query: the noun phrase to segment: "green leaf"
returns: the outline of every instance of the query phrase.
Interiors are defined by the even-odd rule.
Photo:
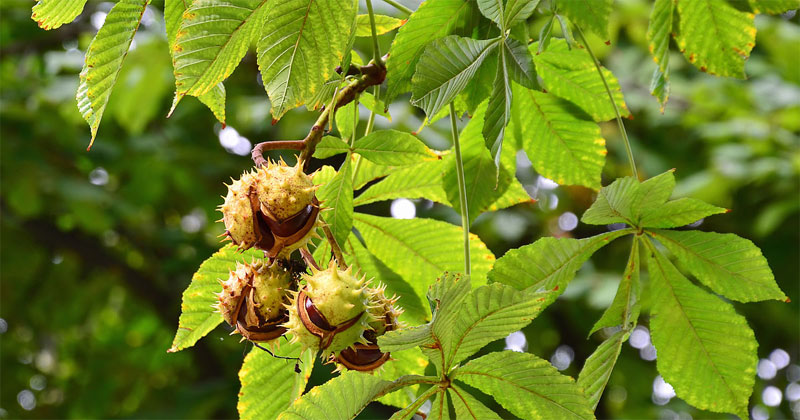
[[[670,170],[641,182],[631,200],[631,218],[638,221],[642,214],[660,208],[670,197],[675,187],[674,169]]]
[[[444,222],[428,219],[419,219],[402,220],[355,213],[354,224],[363,237],[368,249],[387,266],[400,275],[412,286],[419,296],[425,294],[429,283],[443,272],[462,272],[464,265],[464,257],[461,243],[463,235],[460,227]],[[470,240],[473,280],[484,278],[494,262],[494,257],[483,242],[475,235],[470,234]]]
[[[653,6],[652,12],[650,16],[649,25],[647,33],[648,47],[653,58],[657,64],[653,79],[651,86],[651,94],[657,98],[661,106],[662,114],[669,95],[669,42],[673,24],[674,6],[675,0],[656,0]]]
[[[661,243],[676,256],[681,266],[715,292],[733,300],[744,302],[760,301],[771,299],[786,301],[787,298],[777,285],[773,273],[759,248],[750,241],[733,234],[723,234],[710,232],[657,230],[646,232]]]
[[[491,420],[502,420],[497,414],[488,408],[461,387],[452,383],[448,390],[448,394],[453,404],[456,417],[456,419]]]
[[[432,420],[450,420],[450,407],[451,403],[449,399],[448,395],[444,389],[439,389],[436,393],[432,402],[430,412],[428,417]]]
[[[316,147],[313,157],[319,159],[325,159],[335,155],[348,152],[350,150],[349,145],[339,138],[332,136],[324,136]]]
[[[728,76],[745,79],[744,64],[754,46],[756,33],[753,14],[737,10],[734,6],[724,0],[683,1],[678,2],[677,6],[679,17],[679,30],[676,35],[676,40],[680,49],[689,61],[702,71],[713,75]]]
[[[796,0],[749,0],[750,7],[751,7],[755,13],[781,14],[791,10],[800,8],[800,1]]]
[[[425,324],[387,332],[378,338],[378,344],[383,352],[392,352],[399,351],[430,344],[434,342],[431,332],[431,328],[430,324]]]
[[[664,379],[674,387],[677,396],[699,409],[736,414],[743,418],[747,417],[748,400],[752,392],[757,361],[757,342],[744,317],[737,314],[732,306],[689,282],[648,240],[647,262],[652,286],[651,331],[653,343],[658,351],[657,367]]]
[[[418,348],[392,353],[390,359],[381,367],[377,373],[383,379],[392,381],[402,376],[413,375],[423,375],[428,364],[427,358],[423,356],[422,351]],[[379,398],[378,401],[384,404],[400,408],[405,407],[412,403],[414,397],[421,385],[406,386],[401,392],[395,392],[387,394]]]
[[[337,109],[334,117],[340,136],[348,142],[353,138],[353,134],[356,128],[354,128],[357,123],[358,116],[357,101],[353,100],[347,104]]]
[[[511,183],[518,183],[513,173],[509,173],[507,166],[497,167],[493,158],[487,150],[484,141],[485,126],[484,120],[489,118],[487,108],[487,103],[485,102],[477,108],[473,117],[460,134],[460,140],[466,187],[466,197],[469,213],[469,219],[472,223],[476,218],[507,191]],[[461,208],[455,154],[451,154],[446,157],[443,187],[449,201],[457,212]],[[489,102],[488,107],[493,106]]]
[[[512,80],[529,89],[539,89],[537,74],[535,70],[533,58],[529,49],[525,44],[512,38],[507,38],[503,45],[507,69]]]
[[[432,386],[420,394],[411,404],[396,412],[388,420],[411,420],[418,411],[422,405],[436,394],[441,394],[444,390],[437,386]],[[442,414],[440,410],[437,410],[436,406],[432,404],[428,418],[440,420]]]
[[[169,352],[176,352],[192,346],[199,340],[223,321],[222,317],[213,307],[218,302],[215,293],[221,290],[220,281],[228,278],[230,271],[235,270],[236,262],[249,262],[263,257],[263,252],[255,250],[239,252],[237,247],[233,245],[226,245],[201,264],[198,270],[193,276],[190,284],[183,294],[178,329]]]
[[[640,269],[639,248],[638,236],[634,236],[630,256],[614,299],[612,303],[606,310],[590,331],[590,335],[602,328],[620,326],[626,330],[631,330],[636,324],[641,309],[640,286],[639,273]]]
[[[47,30],[55,29],[64,24],[72,22],[83,10],[86,0],[40,0],[33,6],[31,18],[36,21],[40,28]]]
[[[600,188],[601,173],[605,162],[605,141],[601,135],[599,126],[595,123],[575,116],[576,106],[553,95],[531,90],[515,85],[513,89],[514,101],[512,108],[512,116],[516,114],[515,120],[521,123],[519,130],[523,147],[537,172],[559,184],[580,185],[595,189]]]
[[[504,17],[505,27],[509,28],[528,19],[533,13],[539,3],[539,0],[507,0],[504,11]]]
[[[257,45],[259,68],[272,105],[271,111],[273,118],[277,120],[289,110],[314,99],[315,93],[333,74],[334,70],[348,52],[351,31],[355,24],[358,3],[354,0],[286,0],[272,3]],[[320,48],[320,42],[324,42],[324,48]]]
[[[403,25],[404,21],[390,16],[374,14],[377,35],[381,35],[386,33]],[[356,30],[356,36],[361,37],[371,37],[372,33],[369,15],[365,14],[357,15]]]
[[[427,317],[427,312],[421,296],[417,295],[412,287],[396,273],[390,269],[373,255],[354,237],[349,237],[346,249],[350,251],[351,261],[361,273],[366,274],[368,279],[372,279],[373,284],[379,283],[386,286],[385,292],[387,296],[397,295],[401,299],[396,303],[405,310],[399,319],[408,322],[413,325],[425,322]]]
[[[608,20],[612,10],[613,0],[559,0],[557,3],[560,12],[567,16],[571,21],[580,27],[593,32],[604,39],[608,39]]]
[[[170,55],[174,61],[176,35],[180,27],[186,8],[192,4],[194,0],[166,0],[164,8],[164,16]],[[219,121],[224,124],[226,116],[225,113],[225,106],[226,92],[223,84],[220,82],[208,92],[198,97],[201,102],[208,107]],[[173,100],[181,100],[177,96]]]
[[[445,272],[430,285],[426,294],[434,318],[439,317],[443,317],[454,316],[461,304],[466,298],[471,289],[471,285],[469,281],[465,281],[467,278],[458,273]]]
[[[627,228],[582,239],[545,237],[538,240],[532,244],[508,251],[505,255],[498,259],[489,274],[489,281],[503,283],[514,287],[520,290],[528,289],[537,290],[541,289],[552,290],[557,287],[562,292],[581,266],[596,251],[611,241],[632,232]]]
[[[427,116],[433,116],[443,107],[453,100],[466,86],[488,54],[492,52],[498,44],[498,40],[477,40],[453,35],[434,41],[426,47],[417,65],[412,81],[412,104],[423,109]]]
[[[602,188],[598,193],[596,200],[584,214],[581,219],[583,223],[599,225],[618,223],[625,223],[632,226],[636,226],[636,219],[634,211],[633,202],[639,193],[640,183],[633,177],[617,178],[613,183],[608,186]]]
[[[375,98],[371,93],[367,92],[362,92],[359,96],[359,103],[366,107],[368,109],[376,114],[384,117],[391,122],[392,120],[391,116],[388,111],[388,108],[384,102]]]
[[[620,353],[622,345],[630,335],[629,331],[624,330],[620,330],[602,342],[586,361],[579,375],[578,381],[578,385],[582,387],[587,398],[593,409],[596,408],[609,379]]]
[[[295,372],[295,361],[277,358],[258,348],[253,348],[245,358],[239,373],[241,385],[237,407],[240,418],[245,420],[254,419],[276,419],[280,413],[289,408],[291,403],[302,395],[311,373],[315,360],[315,355],[310,351],[301,354],[300,344],[281,343],[280,349],[274,353],[282,357],[300,357],[296,365],[302,369],[300,373]],[[270,389],[271,394],[270,398],[264,398],[263,389]]]
[[[444,161],[436,160],[416,165],[403,167],[392,171],[387,177],[367,189],[354,200],[354,205],[359,206],[369,204],[374,202],[399,198],[405,198],[412,199],[423,198],[442,203],[449,204],[448,200],[442,185],[442,175],[445,165]]]
[[[353,371],[345,371],[339,376],[321,385],[314,388],[298,400],[286,411],[278,417],[283,420],[298,419],[310,420],[315,419],[342,420],[355,418],[377,395],[393,384],[370,374]]]
[[[330,226],[332,233],[338,244],[344,244],[352,229],[353,225],[353,193],[351,157],[348,155],[343,162],[342,166],[332,180],[322,185],[317,194],[317,197],[325,208],[332,209],[322,213],[325,220]]]
[[[395,130],[377,130],[357,140],[354,145],[354,150],[365,158],[378,164],[398,166],[416,164],[421,162],[440,159],[440,157],[432,151],[422,142],[412,134]]]
[[[584,396],[582,391],[572,378],[561,374],[548,362],[528,353],[521,353],[509,351],[494,352],[473,360],[455,370],[449,377],[463,382],[493,396],[502,406],[516,416],[528,419],[594,419],[591,405]]]
[[[441,340],[442,350],[445,356],[445,371],[479,350],[488,343],[502,338],[513,332],[521,329],[527,325],[561,293],[545,292],[521,292],[513,287],[498,283],[478,287],[464,299],[457,314],[450,323],[434,322],[432,326],[433,332]]]
[[[395,171],[394,167],[383,165],[379,165],[365,159],[362,159],[360,169],[354,179],[354,189],[358,190],[364,187],[368,183],[376,179],[384,177]]]
[[[437,39],[460,32],[465,28],[471,32],[472,28],[472,20],[471,16],[475,14],[477,9],[474,2],[462,0],[429,0],[422,3],[418,9],[409,17],[407,22],[399,30],[391,46],[386,64],[387,68],[387,76],[386,81],[387,91],[385,100],[389,103],[397,96],[410,90],[412,76],[427,44]]]
[[[550,47],[545,51],[533,57],[538,74],[543,80],[544,86],[548,91],[577,105],[597,122],[610,120],[616,117],[613,105],[610,103],[605,86],[597,71],[593,59],[582,49],[570,49],[564,40],[552,40]],[[612,93],[615,102],[622,116],[630,116],[620,86],[615,76],[607,69],[603,67],[602,71]],[[538,47],[534,43],[529,49],[536,51]]]
[[[726,213],[727,209],[711,205],[700,200],[689,198],[681,198],[665,203],[657,208],[650,209],[642,213],[640,222],[640,226],[652,228],[668,228],[684,226],[695,222],[704,218],[715,214]]]
[[[176,81],[176,96],[173,109],[185,95],[200,96],[206,94],[231,74],[238,65],[256,36],[264,20],[266,13],[266,0],[243,0],[234,2],[229,0],[196,0],[184,12],[180,28],[176,34],[173,50],[173,62]]]
[[[508,59],[506,57],[505,42],[500,49],[497,70],[493,83],[487,109],[485,115],[485,120],[482,132],[485,142],[486,147],[490,152],[493,161],[496,167],[495,178],[499,181],[499,175],[500,159],[505,129],[510,118],[512,97],[511,83],[509,79]]]
[[[91,134],[90,148],[94,141],[106,106],[123,63],[149,0],[121,0],[109,11],[104,23],[88,47],[83,68],[80,74],[80,81],[76,97],[80,113],[90,126]]]

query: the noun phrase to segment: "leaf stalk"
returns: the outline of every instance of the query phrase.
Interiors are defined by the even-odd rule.
[[[449,103],[450,111],[451,133],[455,150],[455,160],[459,193],[460,209],[462,220],[462,227],[464,238],[465,275],[471,276],[470,248],[469,247],[469,218],[464,171],[460,144],[458,136],[455,107],[452,101]]]

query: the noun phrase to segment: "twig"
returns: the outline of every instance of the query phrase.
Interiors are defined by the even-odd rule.
[[[382,0],[386,3],[392,6],[398,10],[408,15],[410,15],[414,13],[414,11],[393,0]]]
[[[323,226],[323,230],[328,241],[330,245],[338,266],[340,270],[346,270],[347,268],[346,262],[345,262],[342,251],[337,242],[329,226],[327,224]]]
[[[456,111],[453,103],[451,100],[450,107],[451,133],[455,149],[455,162],[456,166],[459,191],[459,197],[462,222],[465,263],[465,275],[471,276],[470,250],[469,245],[469,220],[468,205],[466,195],[466,188],[462,157],[456,121]]]

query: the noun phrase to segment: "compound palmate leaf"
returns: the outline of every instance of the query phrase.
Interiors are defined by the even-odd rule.
[[[604,389],[610,377],[621,350],[622,345],[629,335],[629,331],[620,330],[602,342],[586,361],[581,371],[578,379],[578,383],[584,390],[586,397],[594,409],[597,406]]]
[[[175,44],[173,48],[173,63],[176,82],[176,94],[173,109],[185,95],[198,96],[205,95],[232,73],[237,66],[260,29],[267,11],[267,0],[196,0],[184,11],[182,23],[175,36]]]
[[[493,396],[506,409],[518,417],[526,419],[594,419],[592,407],[580,388],[571,377],[559,373],[550,363],[531,354],[508,351],[494,352],[473,360],[458,368],[450,375],[451,379],[461,381]]]
[[[83,10],[86,0],[40,0],[32,7],[32,19],[37,22],[40,27],[46,30],[55,29],[64,24],[72,22]]]
[[[485,59],[498,46],[498,40],[477,40],[453,35],[435,41],[426,47],[417,65],[412,81],[412,104],[423,109],[428,117],[432,117],[443,107],[452,101],[465,87]]]
[[[520,290],[528,289],[537,290],[541,288],[551,290],[558,287],[561,293],[585,261],[597,250],[613,240],[630,233],[630,230],[619,230],[581,239],[548,237],[539,239],[535,243],[508,251],[504,256],[498,259],[489,275],[489,282],[498,282],[510,285]]]
[[[773,274],[759,248],[750,241],[733,234],[723,234],[711,232],[657,230],[646,232],[661,243],[676,256],[680,265],[717,293],[734,300],[748,302],[772,299],[783,300],[788,299],[777,285]]]
[[[227,279],[230,271],[235,269],[237,262],[247,262],[263,257],[263,251],[250,250],[240,253],[235,245],[226,245],[201,264],[199,268],[192,278],[190,285],[183,293],[178,329],[169,352],[175,352],[192,346],[200,339],[222,322],[222,317],[212,306],[218,302],[215,293],[221,290],[219,281]]]
[[[311,390],[297,401],[286,411],[281,414],[278,418],[282,420],[298,419],[309,420],[344,420],[354,418],[360,412],[379,394],[387,389],[393,383],[381,379],[375,375],[353,371],[347,371],[341,375]]]
[[[658,352],[657,366],[664,379],[673,386],[678,396],[693,406],[711,411],[732,413],[747,419],[748,400],[752,392],[757,361],[757,342],[744,317],[738,315],[730,304],[692,284],[646,239],[648,247],[647,260],[651,283],[652,303],[650,324],[653,342]]]
[[[238,375],[241,383],[241,389],[237,406],[240,418],[244,420],[267,419],[275,419],[282,412],[288,408],[293,401],[301,396],[314,366],[315,356],[311,350],[301,354],[301,345],[297,343],[281,343],[280,348],[275,348],[275,354],[281,357],[298,357],[299,361],[277,358],[258,348],[253,348],[245,358]],[[264,398],[264,389],[270,389],[270,398]],[[295,372],[295,363],[301,369],[299,374]]]
[[[461,228],[446,222],[420,218],[404,220],[355,213],[354,218],[354,225],[361,234],[370,252],[382,261],[411,285],[420,297],[426,294],[429,283],[444,271],[459,272],[464,269],[464,255],[461,243],[463,236]],[[470,234],[470,243],[473,279],[483,279],[494,262],[494,256],[476,235]]]
[[[90,147],[94,140],[107,103],[128,50],[140,23],[141,19],[149,0],[120,0],[108,13],[104,23],[89,46],[86,54],[85,63],[80,75],[80,83],[78,87],[76,98],[80,112],[91,128],[91,138]]]
[[[715,75],[745,78],[744,65],[755,43],[756,30],[753,14],[741,11],[725,0],[681,0],[676,3],[679,16],[679,30],[676,35],[677,44],[688,60],[702,71]]]
[[[355,28],[357,5],[356,0],[286,0],[277,2],[270,2],[269,11],[257,45],[258,63],[264,84],[272,105],[271,112],[274,119],[278,119],[289,110],[313,99],[317,90],[333,75],[336,67],[347,52],[351,33]]]

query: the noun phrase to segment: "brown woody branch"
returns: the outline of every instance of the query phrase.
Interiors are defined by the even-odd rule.
[[[266,163],[262,152],[269,150],[287,149],[301,151],[299,159],[304,162],[305,168],[307,168],[316,147],[325,133],[325,129],[334,110],[346,105],[354,100],[356,96],[371,86],[379,85],[385,80],[386,72],[385,66],[382,59],[380,63],[372,62],[365,66],[357,67],[360,76],[338,92],[335,98],[334,107],[326,107],[319,116],[307,135],[303,140],[273,141],[258,143],[252,151],[252,158],[256,166],[260,166]],[[354,73],[352,66],[347,73]]]

